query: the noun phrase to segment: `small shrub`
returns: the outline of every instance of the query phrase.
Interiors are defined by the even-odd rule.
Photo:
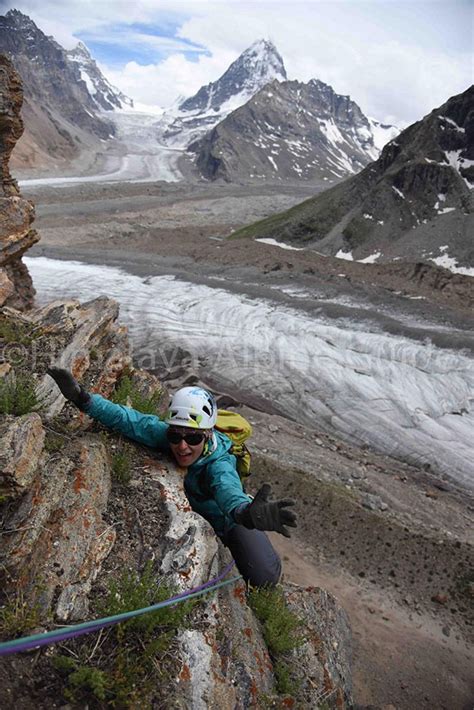
[[[24,374],[17,374],[13,373],[0,380],[0,414],[12,414],[16,416],[20,416],[40,409],[42,402],[38,399],[35,388],[35,384],[31,377]]]
[[[22,635],[26,632],[38,626],[40,619],[40,613],[38,605],[25,600],[23,593],[21,591],[10,598],[0,608],[0,635],[4,638],[8,639]]]
[[[141,575],[128,570],[124,571],[119,579],[111,583],[108,595],[101,611],[102,615],[109,616],[149,606],[172,597],[178,591],[174,587],[157,579],[152,563],[148,561]],[[181,626],[195,605],[194,600],[190,600],[146,614],[122,623],[124,629],[143,632],[149,636],[157,626],[176,630]]]
[[[280,659],[274,664],[274,673],[276,681],[276,690],[281,695],[295,695],[298,689],[298,685],[296,681],[292,679],[289,665],[284,660]]]
[[[300,682],[292,677],[290,665],[286,658],[289,652],[296,649],[304,643],[304,637],[300,632],[303,623],[287,606],[283,591],[280,587],[251,589],[249,596],[249,603],[263,628],[263,636],[274,664],[274,671],[277,692],[281,695],[296,695],[300,686]]]
[[[170,654],[177,629],[186,623],[186,618],[195,604],[194,600],[159,610],[116,625],[106,632],[105,639],[99,647],[95,661],[91,664],[91,641],[84,641],[82,646],[74,646],[74,657],[58,656],[53,661],[54,667],[66,676],[64,697],[71,702],[78,703],[82,707],[98,708],[109,707],[114,708],[147,709],[152,707],[151,697],[156,695],[161,680],[169,681],[172,658]],[[150,561],[141,575],[131,571],[124,571],[119,579],[111,583],[106,599],[97,611],[103,617],[149,606],[172,596],[177,592],[174,588],[158,581]]]
[[[106,691],[108,683],[107,675],[102,671],[96,668],[85,666],[81,666],[76,670],[70,674],[68,679],[70,686],[72,686],[70,693],[70,699],[75,702],[77,695],[77,691],[84,691],[92,693],[93,696],[100,700],[105,700],[106,696]]]
[[[161,393],[160,389],[156,391],[149,397],[144,396],[133,384],[129,376],[125,375],[121,379],[117,388],[111,398],[114,403],[125,405],[129,403],[132,408],[144,414],[156,414],[157,409],[160,401]]]
[[[76,660],[71,657],[60,655],[52,659],[53,666],[62,673],[67,674],[68,687],[64,691],[65,698],[71,702],[77,703],[91,695],[98,700],[105,700],[107,696],[107,689],[110,684],[110,680],[105,672],[92,666],[82,665]]]
[[[111,401],[117,404],[126,405],[129,399],[132,387],[132,383],[130,377],[126,376],[122,376],[114,392],[111,396]]]

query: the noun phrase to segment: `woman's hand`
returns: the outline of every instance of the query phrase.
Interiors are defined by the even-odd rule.
[[[47,372],[54,380],[65,398],[76,406],[81,410],[84,410],[90,401],[90,395],[77,381],[68,370],[54,367],[50,367]]]
[[[275,531],[289,538],[290,533],[285,526],[294,527],[298,527],[296,522],[297,516],[293,511],[287,510],[288,507],[295,505],[294,499],[284,499],[273,501],[269,500],[271,493],[271,484],[265,483],[259,490],[251,503],[242,510],[237,512],[234,516],[237,523],[241,524],[250,529],[256,529],[270,531]]]

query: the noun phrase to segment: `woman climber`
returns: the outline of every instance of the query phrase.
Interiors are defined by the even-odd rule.
[[[253,499],[245,493],[236,466],[236,459],[230,452],[232,442],[229,437],[214,428],[217,420],[217,406],[213,395],[199,387],[185,387],[175,392],[163,421],[156,415],[145,415],[131,408],[113,403],[100,395],[88,393],[67,370],[52,367],[47,371],[55,381],[64,397],[95,420],[139,443],[171,453],[179,466],[188,469],[184,478],[184,489],[192,509],[207,520],[223,543],[229,549],[244,580],[252,586],[276,585],[281,575],[281,561],[264,531],[276,531],[290,538],[288,527],[296,527],[296,514],[288,508],[296,503],[290,499],[270,501],[271,486],[265,482]]]

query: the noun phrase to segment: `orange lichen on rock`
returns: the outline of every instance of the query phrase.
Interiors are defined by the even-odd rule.
[[[234,597],[238,599],[241,603],[241,604],[245,604],[246,600],[245,595],[245,587],[243,586],[239,586],[234,589],[233,593]]]
[[[191,679],[191,675],[189,666],[185,663],[184,663],[180,673],[179,675],[179,679],[183,682],[189,682]]]
[[[246,635],[249,640],[249,642],[252,638],[252,629],[249,627],[247,627],[243,629],[243,633]]]

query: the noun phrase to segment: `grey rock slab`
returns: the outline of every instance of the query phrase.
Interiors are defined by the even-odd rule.
[[[207,581],[217,552],[217,544],[216,537],[212,529],[202,517],[192,511],[183,490],[183,475],[176,466],[163,467],[158,464],[148,470],[151,478],[159,483],[162,489],[162,495],[171,520],[164,545],[165,551],[160,569],[164,574],[169,575],[179,588],[183,590],[199,585]]]

